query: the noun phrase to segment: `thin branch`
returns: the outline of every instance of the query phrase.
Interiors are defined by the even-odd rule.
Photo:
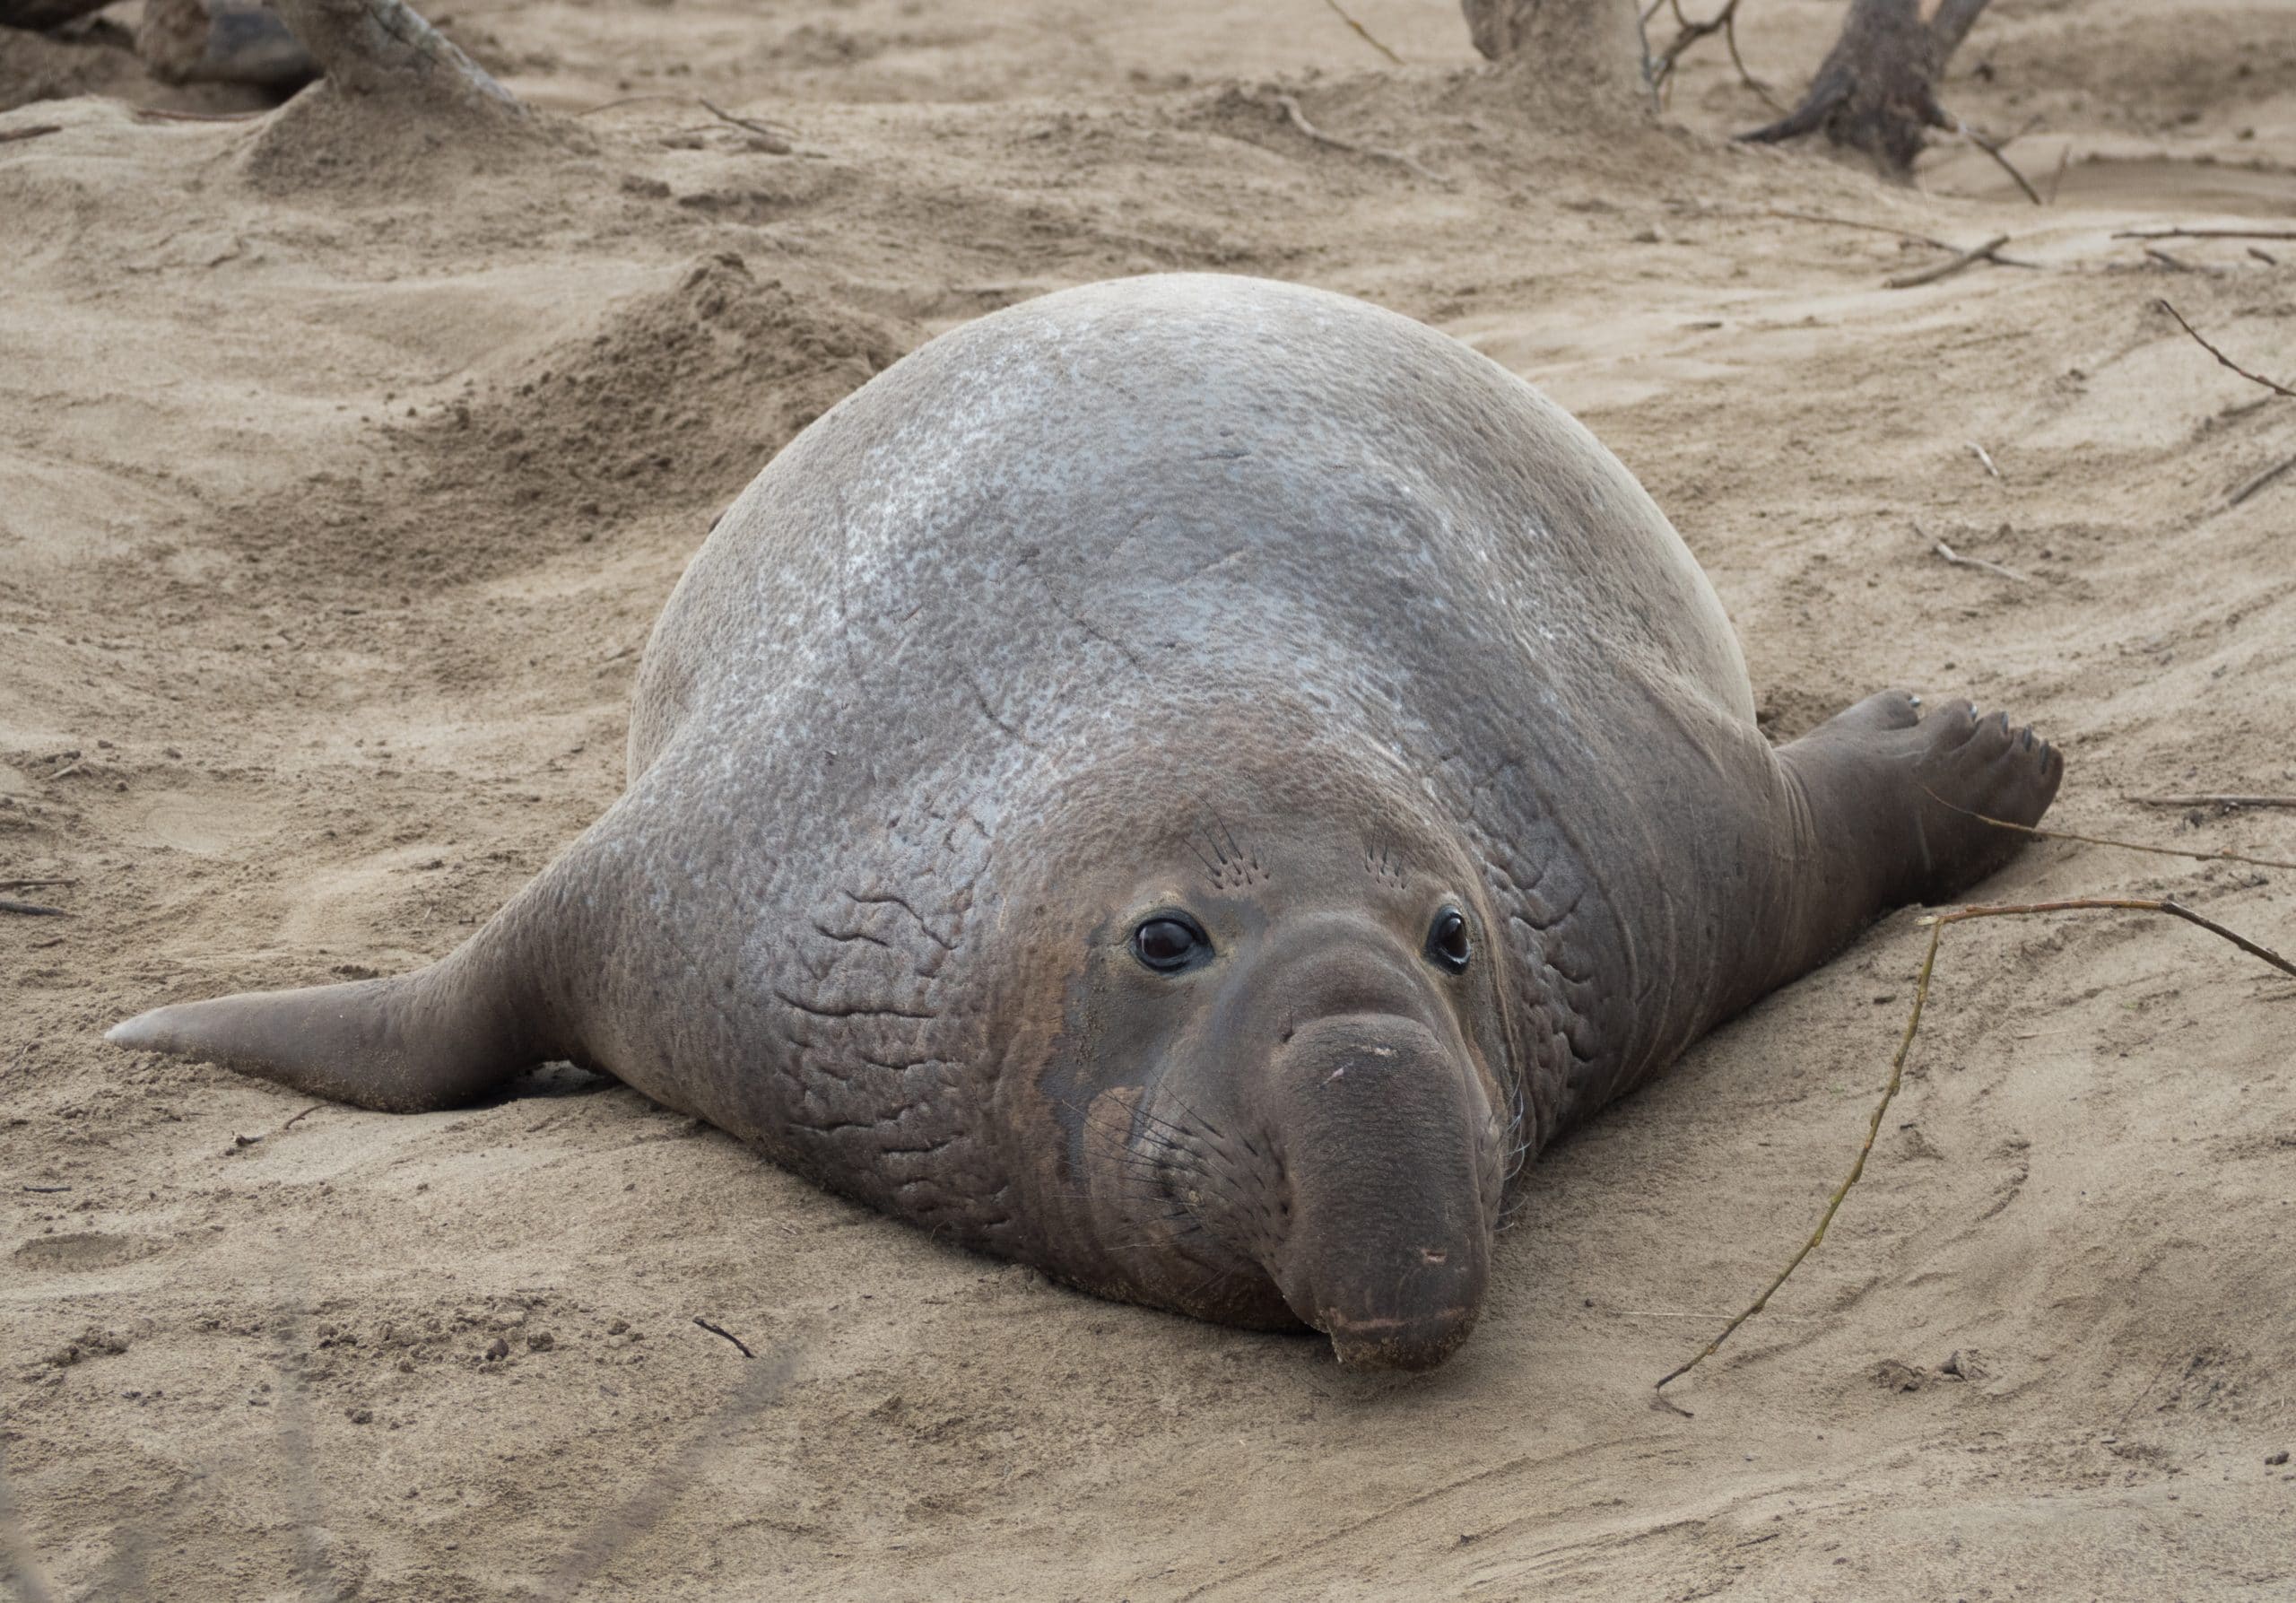
[[[1662,89],[1673,75],[1683,55],[1700,39],[1730,28],[1740,0],[1727,0],[1713,18],[1694,22],[1683,13],[1678,0],[1674,0],[1673,10],[1679,27],[1675,38],[1652,59],[1648,72],[1653,89]]]
[[[0,891],[9,891],[75,885],[80,883],[76,877],[53,876],[39,877],[0,879]]]
[[[1830,1198],[1813,1233],[1760,1294],[1696,1355],[1654,1383],[1657,1392],[1713,1355],[1740,1327],[1759,1313],[1795,1269],[1822,1243],[1846,1196],[1860,1178],[1887,1110],[1901,1085],[1903,1070],[1926,1004],[1938,949],[1946,925],[1979,919],[2103,910],[2160,913],[2181,919],[2224,939],[2292,977],[2296,977],[2296,963],[2170,899],[2078,898],[2026,904],[1977,904],[1925,917],[1919,921],[1930,928],[1930,937],[1916,982],[1914,1000],[1884,1087],[1872,1114],[1864,1141],[1848,1173]],[[1687,1412],[1662,1397],[1659,1401],[1677,1412]]]
[[[1950,260],[1883,280],[1883,287],[1893,289],[1909,288],[1939,281],[1955,274],[1982,260],[1989,258],[1995,251],[2008,241],[2009,235],[1997,235],[1979,246],[1963,251]]]
[[[1951,121],[1953,129],[1986,153],[2009,175],[2032,205],[2039,207],[2045,204],[2040,195],[2005,155],[2001,144],[1987,137],[1956,117]]]
[[[36,903],[9,899],[0,899],[0,913],[35,916],[71,917],[65,910]]]
[[[1766,85],[1752,74],[1743,59],[1735,36],[1734,14],[1726,22],[1725,29],[1725,41],[1734,65],[1742,82],[1750,89],[1773,111],[1783,115],[1789,109],[1771,94]]]
[[[2296,808],[2296,795],[2266,794],[2249,795],[2209,793],[2172,795],[2129,796],[2122,798],[2135,805],[2178,808],[2207,806],[2270,808]]]
[[[204,123],[231,123],[255,120],[271,115],[268,110],[225,113],[212,113],[159,108],[138,107],[132,109],[136,120],[177,121]]]
[[[1405,65],[1402,57],[1374,36],[1358,21],[1341,6],[1338,0],[1324,0],[1327,7],[1363,40],[1394,65]]]
[[[1741,0],[1728,0],[1710,20],[1694,21],[1684,14],[1679,0],[1657,0],[1640,17],[1646,26],[1661,4],[1669,2],[1680,31],[1664,50],[1646,59],[1646,73],[1654,93],[1663,96],[1669,89],[1681,58],[1695,42],[1719,30],[1738,78],[1777,114],[1787,114],[1789,109],[1772,95],[1766,85],[1754,76],[1744,63],[1735,35],[1735,14]]]
[[[1977,457],[1989,475],[1997,480],[2002,476],[1989,454],[1980,443],[1971,440],[1965,443]]]
[[[62,131],[62,125],[34,125],[26,127],[0,131],[0,144],[30,140]]]
[[[2292,456],[2258,472],[2231,492],[2228,496],[2228,506],[2239,506],[2296,466],[2296,456]]]
[[[1887,234],[1909,241],[1958,254],[1962,248],[1933,237],[1890,225],[1781,208],[1767,208],[1762,214],[1780,218],[1848,228]],[[1987,258],[1997,266],[2020,268],[2037,269],[2040,264],[2005,256],[1996,248],[1984,253]]]
[[[700,99],[699,103],[703,109],[725,122],[746,131],[763,142],[766,153],[788,154],[795,148],[787,138],[763,123],[730,113],[706,99]]]
[[[1934,925],[1919,973],[1911,1014],[1892,1062],[1889,1078],[1871,1118],[1866,1134],[1849,1172],[1830,1198],[1815,1230],[1752,1303],[1728,1321],[1722,1330],[1696,1355],[1654,1383],[1657,1392],[1713,1355],[1742,1325],[1762,1311],[1769,1300],[1803,1260],[1820,1245],[1849,1189],[1860,1178],[1885,1113],[1901,1085],[1902,1072],[1926,1004],[1944,925]]]
[[[745,1358],[754,1358],[755,1355],[742,1340],[723,1328],[706,1318],[696,1316],[692,1321],[695,1325],[726,1340],[735,1346]]]
[[[2156,300],[2156,305],[2168,313],[2187,335],[2211,354],[2222,365],[2248,379],[2283,397],[2296,398],[2296,390],[2243,368],[2196,331],[2169,301],[2163,298]]]
[[[1935,553],[1950,564],[1979,569],[2019,583],[2032,583],[2030,576],[2004,565],[1982,559],[1963,556],[1956,553],[1941,538],[1932,541]]]
[[[1888,234],[1902,240],[1951,251],[1961,248],[1935,238],[1890,225],[1782,208],[1766,208],[1764,215]]]
[[[1987,824],[2039,839],[2066,841],[2199,861],[2224,861],[2278,869],[2296,869],[2296,861],[2260,858],[2225,849],[2202,850],[2172,848],[2023,824],[1995,817],[1953,805],[1924,786],[1925,794],[1940,806]],[[2134,801],[2177,802],[2188,805],[2196,801],[2248,799],[2268,804],[2273,798],[2187,797],[2180,798],[2130,798]],[[2279,798],[2283,805],[2296,806],[2296,797]]]
[[[1448,181],[1407,154],[1354,143],[1325,133],[1309,122],[1296,98],[1285,92],[1264,91],[1269,102],[1283,110],[1293,127],[1314,142],[1344,152],[1398,164],[1441,186]]]
[[[2158,229],[2118,231],[2112,234],[2110,238],[2135,240],[2179,238],[2224,239],[2296,240],[2296,230],[2270,230],[2166,227]]]

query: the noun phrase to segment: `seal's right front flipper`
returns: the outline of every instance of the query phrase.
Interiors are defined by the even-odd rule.
[[[517,943],[506,938],[507,910],[448,958],[402,977],[268,993],[251,993],[160,1007],[113,1027],[105,1039],[121,1047],[165,1052],[214,1063],[327,1098],[386,1111],[422,1111],[464,1102],[538,1061],[564,1054],[523,978]]]

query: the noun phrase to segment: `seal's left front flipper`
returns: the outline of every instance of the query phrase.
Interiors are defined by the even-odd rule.
[[[1784,747],[1771,748],[1753,729],[1706,748],[1735,782],[1719,787],[1705,812],[1708,836],[1730,849],[1711,852],[1702,873],[1676,876],[1670,898],[1678,902],[1709,888],[1720,898],[1685,927],[1740,931],[1719,955],[1713,989],[1690,998],[1674,1025],[1691,1025],[1688,1040],[1823,963],[1879,916],[1895,906],[1955,896],[2005,864],[2027,837],[1988,819],[2030,827],[2047,811],[2063,777],[2063,759],[2049,745],[1997,714],[1979,719],[1964,701],[1924,711],[1912,695],[1893,692],[1871,696]]]
[[[1894,691],[1869,697],[1779,752],[1808,802],[1819,851],[1843,858],[1833,877],[1843,896],[1866,904],[1840,909],[1851,930],[1892,905],[1950,899],[2002,867],[2026,841],[2014,826],[2034,826],[2048,807],[2063,778],[2063,759],[2054,747],[1998,712],[1980,718],[1967,701],[1952,701],[1922,714],[1915,698]]]

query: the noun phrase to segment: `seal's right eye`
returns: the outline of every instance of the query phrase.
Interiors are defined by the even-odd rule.
[[[1161,914],[1144,920],[1134,932],[1132,945],[1135,954],[1144,965],[1161,973],[1175,973],[1194,966],[1210,954],[1210,943],[1202,930],[1190,919],[1173,914]]]

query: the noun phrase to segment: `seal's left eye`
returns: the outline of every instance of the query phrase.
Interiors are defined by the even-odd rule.
[[[1209,953],[1209,941],[1192,920],[1171,915],[1161,915],[1144,920],[1135,932],[1132,944],[1137,958],[1146,966],[1159,972],[1172,973],[1190,967]]]
[[[1438,914],[1429,932],[1426,949],[1429,958],[1439,966],[1454,974],[1465,972],[1473,953],[1465,919],[1457,909],[1446,907]]]

